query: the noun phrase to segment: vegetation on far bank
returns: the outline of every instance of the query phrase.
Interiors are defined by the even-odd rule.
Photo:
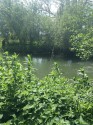
[[[4,50],[15,52],[36,53],[40,53],[57,54],[61,53],[69,55],[73,54],[81,58],[82,59],[88,59],[93,56],[93,2],[89,0],[88,1],[84,0],[55,0],[57,1],[51,0],[29,0],[28,2],[24,0],[23,1],[19,0],[0,0],[0,36],[4,38],[2,41],[2,46]],[[57,11],[56,13],[55,13],[51,11],[51,6],[54,2],[57,6],[58,4]]]
[[[18,59],[18,56],[15,54],[11,56],[9,56],[7,52],[3,54],[2,58],[0,58],[0,124],[5,125],[58,125],[92,125],[93,123],[93,81],[90,81],[88,77],[85,73],[83,69],[80,69],[77,76],[75,78],[69,79],[65,78],[63,74],[60,71],[57,64],[55,63],[51,72],[47,76],[40,80],[34,74],[34,70],[32,66],[31,59],[29,55],[24,63],[25,67],[22,65]]]

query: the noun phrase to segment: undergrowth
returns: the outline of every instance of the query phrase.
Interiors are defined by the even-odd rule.
[[[25,62],[25,66],[22,65],[18,59],[18,56],[15,54],[11,56],[9,56],[7,52],[6,53],[5,52],[0,60],[0,121],[1,125],[93,125],[93,84],[89,80],[83,69],[80,69],[77,76],[75,78],[69,79],[65,78],[61,73],[59,69],[57,64],[55,63],[52,70],[49,75],[40,80],[34,75],[33,70],[34,72],[32,65],[31,58],[28,54],[27,60]]]

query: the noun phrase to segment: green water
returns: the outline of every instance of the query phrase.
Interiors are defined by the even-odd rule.
[[[41,78],[48,74],[51,70],[53,66],[54,62],[57,62],[59,66],[61,71],[62,71],[63,75],[69,78],[71,78],[77,75],[77,71],[81,68],[83,67],[84,68],[86,73],[88,74],[89,78],[93,78],[93,62],[91,61],[81,61],[70,59],[64,59],[60,57],[56,57],[52,58],[48,57],[42,57],[42,56],[40,57],[32,56],[32,63],[34,68],[36,69],[35,72],[38,77]],[[26,59],[26,56],[20,56],[20,60],[23,62],[24,59]]]
[[[91,61],[81,61],[73,59],[65,59],[61,57],[55,57],[53,58],[49,57],[35,56],[31,56],[32,60],[33,67],[35,68],[35,74],[40,78],[44,77],[45,76],[51,72],[54,62],[57,62],[61,71],[62,71],[63,75],[67,77],[67,78],[71,78],[77,75],[78,72],[77,71],[81,68],[83,67],[85,69],[85,73],[87,73],[89,77],[89,78],[93,79],[93,60]],[[25,55],[19,55],[19,58],[23,65],[24,62],[27,58],[27,56]],[[0,53],[0,56],[2,56],[2,53]]]

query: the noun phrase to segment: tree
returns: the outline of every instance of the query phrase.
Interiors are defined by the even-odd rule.
[[[93,55],[92,49],[92,35],[91,30],[93,26],[93,13],[92,4],[89,3],[91,2],[79,1],[74,2],[72,0],[68,9],[64,9],[64,10],[59,16],[59,13],[56,19],[57,25],[56,31],[57,29],[55,36],[55,41],[56,45],[60,45],[59,46],[62,50],[62,51],[66,53],[66,52],[70,53],[72,49],[73,51],[74,49],[74,53],[76,53],[76,55],[81,57],[82,58],[86,58],[86,59]],[[81,50],[80,46],[81,44],[82,46],[82,41],[84,44],[83,48]],[[77,37],[82,35],[80,34],[84,34],[81,36],[83,37],[82,40]],[[64,2],[64,6],[67,6],[65,3]],[[85,40],[86,42],[86,43],[84,42]],[[67,7],[63,7],[65,8]],[[89,42],[90,40],[91,42]],[[76,42],[77,41],[79,42]],[[84,54],[81,54],[82,53]]]
[[[8,33],[8,39],[9,37],[9,32],[14,34],[15,34],[21,43],[24,43],[22,42],[26,41],[27,38],[26,35],[27,37],[26,32],[26,28],[25,24],[26,14],[27,13],[26,9],[23,5],[23,4],[18,2],[18,1],[7,0],[7,2],[5,1],[4,0],[1,4],[1,14],[0,12],[1,16],[1,19],[3,23],[1,30],[3,36],[5,39],[6,35],[5,37],[6,32],[8,32],[7,35]],[[6,28],[4,31],[4,27],[6,27]],[[8,28],[8,31],[7,30]]]

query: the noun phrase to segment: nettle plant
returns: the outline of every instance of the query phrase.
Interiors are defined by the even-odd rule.
[[[0,60],[0,123],[7,125],[92,125],[93,123],[93,85],[91,81],[90,83],[88,77],[85,73],[83,69],[80,70],[77,77],[70,79],[65,78],[61,73],[57,64],[55,63],[52,70],[49,75],[40,80],[34,75],[33,70],[31,59],[31,58],[28,54],[27,59],[27,60],[24,67],[17,58],[19,57],[15,54],[11,56],[8,55],[8,53],[4,53],[2,58]]]

